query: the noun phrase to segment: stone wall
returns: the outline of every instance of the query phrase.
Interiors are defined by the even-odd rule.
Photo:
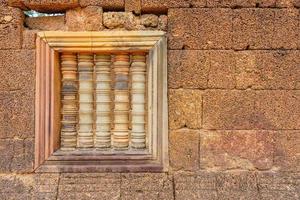
[[[0,199],[171,199],[300,199],[300,8],[300,0],[58,0],[0,0],[0,159]],[[107,31],[116,29],[123,30],[167,30],[168,39],[169,135],[170,169],[168,173],[144,173],[128,174],[124,173],[56,174],[33,174],[34,146],[35,43],[35,33],[40,30],[72,30]],[[31,18],[25,17],[22,10],[32,9],[42,12],[55,12],[66,13],[62,16]]]

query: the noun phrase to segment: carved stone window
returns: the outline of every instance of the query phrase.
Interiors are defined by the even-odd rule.
[[[36,147],[35,165],[36,171],[49,172],[90,172],[113,171],[117,172],[132,171],[166,171],[168,167],[168,147],[167,92],[166,45],[165,33],[158,31],[125,31],[103,32],[58,32],[48,31],[38,33],[37,43],[36,108]]]

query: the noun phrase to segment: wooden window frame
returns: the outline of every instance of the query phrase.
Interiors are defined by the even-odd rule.
[[[36,46],[36,85],[35,118],[35,172],[149,172],[164,172],[168,170],[168,117],[167,94],[167,45],[165,32],[159,31],[129,31],[83,32],[44,31],[37,33]],[[87,153],[71,154],[67,152],[63,153],[58,151],[60,144],[60,88],[61,82],[59,56],[59,52],[102,52],[119,53],[124,51],[129,53],[140,52],[148,52],[148,61],[149,77],[151,82],[147,88],[149,97],[148,118],[150,118],[148,124],[151,136],[151,143],[149,150],[146,154],[106,154],[100,151],[102,153]]]

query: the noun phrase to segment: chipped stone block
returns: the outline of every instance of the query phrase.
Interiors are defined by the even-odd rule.
[[[145,14],[141,16],[141,24],[145,26],[146,27],[157,27],[158,25],[158,16],[157,16],[153,14]]]
[[[168,99],[169,97],[169,129],[177,129],[185,127],[194,129],[199,128],[201,128],[201,124],[202,100],[201,92],[196,90],[184,90],[180,89],[178,90],[169,90]]]
[[[43,16],[41,17],[26,17],[25,21],[25,25],[30,29],[38,30],[55,31],[59,31],[57,30],[63,31],[61,30],[66,30],[65,23],[65,17],[63,16]]]
[[[163,31],[167,31],[168,21],[168,17],[165,15],[160,15],[158,21],[158,29]]]
[[[24,16],[22,12],[18,9],[10,7],[0,5],[0,49],[20,49],[22,44],[22,36],[23,22]]]
[[[106,28],[111,29],[117,29],[134,30],[143,29],[143,27],[144,26],[140,25],[140,19],[137,17],[132,14],[134,13],[128,12],[107,12],[103,13],[103,24]]]
[[[237,89],[245,89],[249,88],[258,89],[300,89],[300,56],[298,51],[241,51],[236,53],[237,84]]]
[[[168,16],[169,22],[169,26],[168,30],[169,34],[169,49],[227,49],[231,48],[232,44],[232,9],[199,9],[195,8],[193,9],[169,9]]]
[[[171,166],[173,170],[180,170],[195,171],[200,168],[199,167],[199,131],[190,130],[186,129],[180,129],[182,130],[172,131],[170,132],[169,141],[170,162],[170,166]]]
[[[234,50],[235,49],[296,49],[299,44],[298,28],[299,16],[299,11],[295,9],[238,9],[234,11],[233,26],[234,37],[233,35]]]
[[[274,140],[274,132],[270,131],[201,131],[200,136],[200,168],[208,170],[230,170],[234,169],[251,170],[266,170],[272,168],[273,164]]]
[[[300,126],[300,117],[299,119],[300,109],[299,102],[300,94],[298,90],[293,91],[275,90],[269,91],[209,91],[204,94],[203,99],[203,127],[206,129],[225,129],[229,130],[242,129],[298,129]]]
[[[141,14],[141,0],[125,0],[125,12],[134,12],[136,14]]]
[[[296,172],[300,172],[300,164],[299,166],[300,160],[300,131],[278,131],[278,132],[275,137],[275,145],[274,160],[274,164],[276,168],[281,171]]]
[[[101,7],[93,6],[89,6],[84,8],[79,8],[67,11],[66,16],[66,22],[67,30],[72,31],[98,31],[103,29],[102,20],[103,11]]]

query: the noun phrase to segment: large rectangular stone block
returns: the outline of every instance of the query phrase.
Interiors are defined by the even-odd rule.
[[[14,91],[22,89],[34,89],[35,85],[35,52],[32,50],[0,50],[0,91]]]
[[[250,7],[275,7],[276,5],[276,1],[278,0],[207,0],[207,7],[229,7],[233,8]]]
[[[226,88],[230,89],[235,87],[235,72],[234,51],[217,51],[175,50],[170,50],[168,56],[168,76],[168,80],[169,88],[191,88],[195,89],[218,88]]]
[[[233,26],[233,30],[234,34],[233,37],[234,49],[296,49],[299,45],[299,34],[298,36],[299,28],[299,11],[296,9],[234,9]]]
[[[213,9],[201,9],[193,8],[191,9],[169,9],[168,15],[169,19],[169,25],[168,29],[169,37],[169,49],[230,49],[232,46],[232,10],[230,9],[219,8]]]
[[[92,6],[97,6],[105,8],[103,9],[112,10],[120,10],[124,9],[125,4],[125,0],[80,0],[80,2],[79,2],[81,7]]]
[[[249,88],[256,89],[300,89],[300,51],[240,51],[235,54],[236,61],[237,81],[237,89],[245,89]]]
[[[50,31],[60,31],[67,30],[65,24],[65,16],[42,16],[38,17],[27,17],[25,20],[25,25],[29,28],[35,30],[39,30],[39,31],[43,30]]]
[[[208,129],[224,129],[228,130],[245,129],[270,129],[274,130],[279,129],[299,129],[300,125],[300,92],[297,90],[290,91],[284,90],[256,91],[219,91],[215,90],[213,91],[207,91],[203,97],[203,128]]]
[[[22,44],[22,36],[23,22],[24,16],[21,10],[14,8],[6,6],[0,5],[0,49],[20,49]],[[2,59],[4,58],[0,58],[0,60]]]
[[[178,130],[170,132],[169,141],[170,163],[170,165],[173,170],[178,170],[195,171],[200,168],[199,167],[199,131],[184,129],[180,129],[182,130]]]
[[[231,170],[235,169],[242,170],[257,170],[255,169],[264,170],[271,169],[273,165],[274,139],[274,132],[270,131],[201,131],[200,136],[200,168],[206,170]]]
[[[193,129],[201,128],[201,124],[202,116],[201,118],[202,108],[202,98],[201,91],[196,90],[170,89],[168,94],[169,120],[169,129],[177,129],[185,127]]]

